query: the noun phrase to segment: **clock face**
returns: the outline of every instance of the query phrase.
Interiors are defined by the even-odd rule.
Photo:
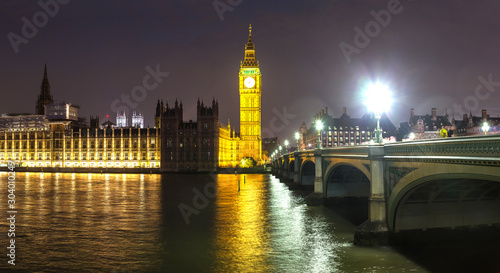
[[[245,87],[249,88],[254,87],[255,83],[255,80],[251,77],[247,77],[244,81],[244,83]]]

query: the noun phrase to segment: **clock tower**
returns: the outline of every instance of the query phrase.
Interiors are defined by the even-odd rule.
[[[240,150],[239,154],[239,158],[248,157],[252,157],[256,162],[260,163],[262,156],[261,123],[261,75],[258,62],[255,56],[255,48],[252,39],[252,28],[250,24],[249,31],[249,37],[248,42],[245,46],[245,57],[241,64],[239,75],[240,112],[240,133],[241,141],[239,146]]]

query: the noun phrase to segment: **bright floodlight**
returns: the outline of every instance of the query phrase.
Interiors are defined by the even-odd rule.
[[[282,146],[280,144],[279,148],[280,152],[282,150]]]
[[[301,133],[297,132],[295,134],[295,139],[298,140],[300,139],[300,134]]]
[[[369,111],[379,115],[389,109],[392,103],[391,93],[388,87],[380,82],[371,83],[366,87],[365,94],[365,103]]]
[[[284,143],[285,147],[287,147],[289,143],[288,140],[285,140]]]
[[[315,124],[316,128],[318,131],[322,130],[323,126],[323,125],[322,121],[318,119]]]
[[[487,122],[484,122],[482,128],[482,129],[485,134],[486,135],[490,128],[490,127]]]

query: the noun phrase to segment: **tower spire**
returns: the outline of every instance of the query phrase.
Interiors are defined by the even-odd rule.
[[[53,102],[53,99],[50,93],[50,85],[47,74],[47,66],[45,62],[44,69],[44,74],[42,82],[40,88],[40,93],[38,97],[36,105],[35,114],[40,115],[44,115],[45,113],[45,109],[44,107],[45,105]]]
[[[252,40],[252,27],[250,23],[249,30],[249,36],[247,44],[245,46],[245,58],[242,64],[242,67],[258,67],[258,62],[256,61],[255,52],[255,47]]]

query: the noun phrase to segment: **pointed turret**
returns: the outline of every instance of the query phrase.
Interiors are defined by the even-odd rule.
[[[42,82],[40,88],[40,93],[38,97],[36,105],[35,114],[40,115],[44,115],[45,109],[45,105],[53,102],[53,99],[50,93],[50,84],[48,80],[47,72],[47,68],[46,63],[44,69],[44,74]]]
[[[160,117],[161,113],[161,107],[160,100],[158,100],[157,103],[155,117]]]

